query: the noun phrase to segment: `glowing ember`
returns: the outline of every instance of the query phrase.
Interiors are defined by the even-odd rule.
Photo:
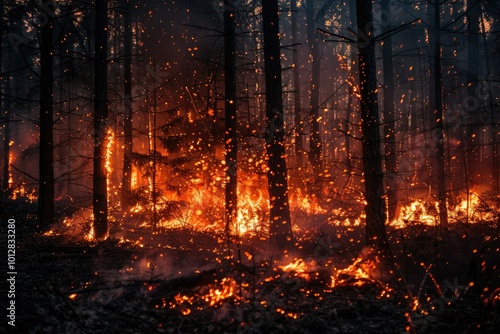
[[[191,313],[191,309],[186,306],[190,306],[194,305],[195,301],[199,300],[203,301],[212,307],[217,305],[221,302],[229,298],[234,298],[239,299],[235,292],[237,285],[236,281],[232,278],[223,278],[220,283],[217,287],[211,287],[210,285],[208,292],[202,295],[197,294],[193,296],[188,296],[179,294],[174,297],[174,302],[170,302],[170,308],[173,309],[179,307],[183,315],[187,315]]]

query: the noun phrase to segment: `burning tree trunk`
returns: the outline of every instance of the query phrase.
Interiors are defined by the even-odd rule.
[[[46,21],[41,29],[40,58],[40,133],[39,156],[39,185],[37,226],[44,229],[53,224],[54,220],[54,186],[53,155],[53,50],[53,20],[52,13],[46,13]],[[51,11],[53,6],[52,0],[46,0],[42,2],[44,10]]]
[[[124,156],[123,165],[122,188],[122,205],[124,210],[128,209],[130,205],[131,179],[132,175],[132,163],[133,141],[132,112],[132,68],[131,64],[132,50],[132,19],[131,6],[128,0],[124,0],[124,55],[125,59],[124,68],[124,133]]]
[[[301,97],[300,82],[299,59],[299,52],[295,51],[292,55],[293,69],[294,95],[294,124],[295,134],[294,138],[295,142],[295,153],[299,163],[303,162],[302,161],[303,149],[303,144],[302,135],[304,131],[302,119],[301,114]],[[298,42],[298,28],[297,17],[298,15],[297,0],[291,0],[291,11],[292,39],[294,44]]]
[[[372,0],[357,0],[356,4],[358,35],[358,54],[359,72],[361,120],[362,140],[362,155],[366,205],[366,243],[382,252],[389,252],[389,247],[385,227],[386,216],[385,209],[382,161],[380,142],[380,130],[377,91],[375,45],[373,26],[373,17]]]
[[[383,75],[384,85],[383,89],[384,101],[384,122],[385,158],[386,176],[388,207],[388,217],[390,221],[396,218],[397,198],[397,184],[396,179],[398,171],[396,151],[395,124],[395,119],[394,115],[395,111],[394,102],[394,90],[392,44],[392,39],[390,35],[384,39],[383,48]],[[391,30],[390,0],[382,0],[381,6],[382,14],[388,19],[388,23],[383,26],[383,33],[387,33]]]
[[[108,214],[107,201],[107,172],[105,166],[105,145],[106,127],[108,115],[107,92],[107,8],[108,0],[97,0],[95,12],[95,56],[94,87],[95,91],[94,112],[94,125],[93,188],[93,193],[94,235],[96,239],[101,239],[106,236],[108,229],[107,212]]]
[[[311,93],[310,100],[309,121],[310,125],[309,160],[316,175],[318,175],[321,171],[321,137],[319,127],[319,94],[320,72],[320,59],[319,46],[317,42],[314,15],[314,0],[307,0],[307,31],[309,46],[311,53],[312,72],[311,75]]]
[[[225,152],[226,174],[225,199],[225,213],[226,233],[229,234],[236,223],[237,201],[237,133],[236,129],[237,125],[236,84],[235,47],[235,9],[233,0],[224,0],[224,52],[225,61],[224,65],[225,83]]]
[[[432,106],[435,117],[435,137],[436,143],[435,147],[437,176],[433,179],[436,179],[438,188],[438,195],[440,222],[442,226],[448,225],[446,186],[445,161],[445,155],[443,135],[444,130],[443,119],[442,92],[443,88],[441,66],[441,40],[440,17],[440,0],[434,0],[434,10],[431,16],[433,34],[429,33],[435,38],[431,44],[433,51],[433,59],[431,67],[431,75],[434,83],[429,94],[433,97],[432,102]]]
[[[273,249],[281,251],[291,250],[293,243],[290,214],[288,199],[287,170],[285,157],[284,136],[284,126],[282,96],[282,85],[280,54],[278,0],[262,0],[263,29],[264,39],[265,76],[266,98],[266,145],[268,160],[268,185],[270,200],[270,245]]]

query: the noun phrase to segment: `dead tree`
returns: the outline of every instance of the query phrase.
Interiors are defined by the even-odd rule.
[[[95,24],[94,85],[95,94],[93,119],[94,123],[94,141],[93,164],[93,193],[94,235],[96,239],[101,239],[105,238],[108,231],[108,221],[107,216],[108,212],[107,201],[107,172],[105,166],[105,162],[106,148],[105,143],[108,114],[107,87],[107,11],[108,0],[97,0],[95,4]]]
[[[122,205],[125,211],[130,205],[131,182],[132,172],[133,133],[132,120],[132,36],[132,17],[131,6],[129,0],[124,0],[124,10],[123,14],[124,18],[124,98],[124,119],[123,123],[124,131],[124,157],[123,164],[122,187]]]
[[[294,100],[294,130],[295,152],[298,162],[301,163],[303,154],[303,140],[302,136],[304,132],[304,129],[301,112],[301,98],[299,56],[299,52],[295,51],[292,55],[293,66]],[[298,44],[298,24],[297,19],[298,15],[297,0],[291,0],[291,11],[292,39],[294,44]]]
[[[314,0],[307,0],[307,30],[308,42],[311,54],[311,91],[309,117],[310,129],[309,156],[309,160],[315,174],[317,175],[322,172],[321,161],[321,153],[322,147],[319,123],[319,100],[320,68],[320,58],[319,45],[317,41],[314,16]]]
[[[236,50],[235,43],[235,13],[234,0],[224,0],[224,64],[225,86],[225,152],[226,174],[225,197],[225,213],[226,233],[231,233],[231,229],[236,225],[237,201],[237,119],[236,82],[236,63],[235,54]]]
[[[383,45],[383,78],[384,84],[383,88],[384,108],[384,137],[386,180],[387,188],[388,210],[388,217],[391,221],[396,218],[397,200],[397,178],[398,168],[396,150],[395,112],[394,97],[394,80],[393,75],[394,71],[393,64],[392,38],[389,34],[384,40]],[[387,24],[383,25],[383,33],[389,33],[391,30],[390,0],[382,0],[381,5],[382,13],[388,20]]]
[[[54,51],[53,40],[53,5],[52,0],[44,0],[42,3],[42,9],[45,20],[42,24],[41,28],[40,51],[40,133],[39,156],[39,184],[38,207],[37,224],[39,228],[45,229],[53,224],[54,220],[54,172],[53,165],[54,161],[53,127],[53,89],[54,85],[53,76],[53,55]]]
[[[361,98],[360,102],[361,116],[363,177],[365,186],[366,214],[366,243],[381,252],[389,253],[389,246],[385,226],[386,218],[384,194],[384,186],[382,164],[379,111],[378,109],[375,49],[375,41],[373,27],[373,17],[372,0],[357,0],[356,4],[358,35],[357,45],[358,49],[359,81]]]
[[[270,199],[270,245],[273,250],[284,251],[291,250],[293,243],[288,195],[287,170],[285,157],[283,108],[280,52],[279,29],[278,0],[262,0],[262,10],[263,22],[265,73],[266,105],[266,146],[268,162],[268,187]]]
[[[430,43],[433,54],[430,60],[431,64],[431,78],[434,84],[430,86],[431,107],[434,114],[435,126],[435,134],[436,174],[434,178],[437,183],[437,192],[440,221],[441,226],[447,226],[448,222],[446,184],[445,161],[444,136],[443,104],[442,97],[443,87],[441,65],[441,47],[440,8],[440,0],[434,0],[433,10],[431,10],[431,31],[429,35],[434,37],[430,39]]]

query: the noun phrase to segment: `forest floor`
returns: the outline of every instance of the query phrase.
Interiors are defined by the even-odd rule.
[[[167,230],[154,237],[148,229],[133,228],[102,242],[73,241],[63,236],[37,234],[34,229],[34,205],[8,202],[3,205],[6,209],[1,217],[2,221],[16,216],[16,261],[18,273],[16,283],[16,330],[20,333],[498,333],[500,328],[500,236],[498,224],[475,223],[467,224],[456,223],[445,229],[415,223],[402,229],[391,229],[389,235],[397,267],[394,274],[363,249],[363,227],[326,226],[314,231],[304,231],[297,239],[297,251],[288,259],[278,263],[266,249],[267,242],[258,238],[241,238],[239,250],[233,245],[231,258],[227,259],[227,242],[223,235],[184,228]],[[7,250],[5,226],[2,222],[1,247]],[[4,320],[0,332],[12,330]]]

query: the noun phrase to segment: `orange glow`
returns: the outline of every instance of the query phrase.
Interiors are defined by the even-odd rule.
[[[296,272],[298,276],[303,278],[307,280],[310,280],[310,274],[308,273],[315,271],[317,268],[317,264],[315,260],[312,260],[308,262],[306,262],[302,259],[298,258],[300,259],[295,259],[295,261],[287,265],[277,267],[280,269],[286,272]]]
[[[371,272],[376,268],[375,261],[367,260],[360,256],[349,266],[346,268],[335,271],[332,277],[332,282],[331,286],[333,287],[341,285],[348,285],[350,284],[358,286],[364,285],[367,281],[376,283],[376,280],[372,277]]]
[[[482,202],[478,194],[471,192],[468,199],[463,199],[453,207],[448,204],[448,211],[450,222],[492,222],[496,221],[496,215],[494,210],[489,209],[486,203]],[[398,218],[391,222],[391,225],[397,228],[403,228],[408,224],[415,223],[429,225],[433,226],[438,223],[439,211],[439,205],[437,201],[432,201],[416,200],[402,207]]]

